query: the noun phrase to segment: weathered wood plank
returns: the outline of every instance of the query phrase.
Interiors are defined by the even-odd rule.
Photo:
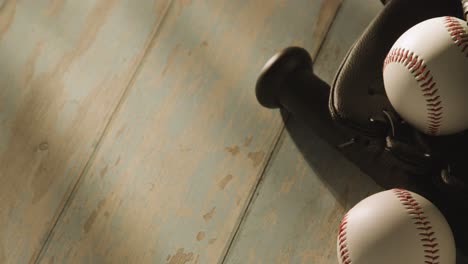
[[[253,90],[256,78],[266,59],[278,49],[294,44],[307,46],[313,50],[317,50],[340,2],[327,0],[300,0],[289,3],[285,1],[175,0],[165,19],[151,52],[111,127],[86,175],[56,228],[41,262],[106,263],[217,263],[222,257],[262,171],[283,126],[278,112],[263,109],[257,102]]]
[[[356,203],[371,193],[377,192],[381,189],[368,177],[352,164],[343,158],[338,152],[314,135],[314,131],[293,118],[288,118],[288,131],[282,135],[277,151],[272,158],[245,219],[240,228],[225,262],[230,264],[287,263],[337,263],[336,252],[336,237],[338,225],[344,213]],[[348,49],[366,26],[382,7],[378,1],[364,0],[345,0],[341,7],[324,44],[318,55],[314,68],[316,73],[330,83]]]
[[[76,182],[102,134],[103,130],[135,71],[168,5],[168,1],[105,0],[95,1],[31,0],[27,1],[3,0],[0,4],[0,218],[0,263],[26,263],[34,261],[72,188]]]

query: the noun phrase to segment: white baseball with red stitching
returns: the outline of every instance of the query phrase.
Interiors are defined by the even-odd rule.
[[[398,114],[410,124],[429,135],[445,135],[460,132],[468,128],[468,28],[465,21],[454,17],[438,17],[421,22],[404,33],[395,43],[389,52],[384,62],[383,71],[384,85],[388,99]]]
[[[346,214],[341,222],[337,239],[337,253],[340,264],[455,264],[456,260],[455,242],[450,228],[443,215],[430,201],[415,193],[402,189],[393,189],[369,196],[355,206]]]

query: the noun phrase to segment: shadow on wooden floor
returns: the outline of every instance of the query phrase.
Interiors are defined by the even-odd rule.
[[[340,204],[348,210],[360,201],[366,197],[383,190],[372,178],[361,171],[338,151],[319,138],[315,133],[313,128],[296,119],[283,108],[280,112],[287,131],[306,161],[320,179],[328,188]],[[457,264],[467,264],[468,260],[466,247],[463,239],[458,241],[463,245],[458,244],[457,255]]]
[[[308,126],[281,108],[280,112],[285,124],[287,130],[298,149],[302,154],[309,165],[320,179],[324,183],[340,204],[349,209],[365,197],[373,193],[380,191],[381,189],[372,179],[361,171],[334,148],[321,139],[315,134],[314,129]]]

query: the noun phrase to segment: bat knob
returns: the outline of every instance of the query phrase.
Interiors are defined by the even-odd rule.
[[[313,62],[310,55],[305,49],[298,47],[289,47],[276,54],[265,64],[257,81],[256,86],[256,93],[257,99],[262,106],[269,108],[281,108],[286,111],[312,128],[321,137],[333,145],[343,141],[343,136],[336,126],[331,116],[329,109],[329,104],[330,86],[313,73]]]
[[[301,79],[299,75],[303,73],[311,73],[313,64],[312,60],[309,54],[305,49],[298,47],[289,47],[276,54],[268,60],[262,69],[256,84],[256,96],[259,103],[263,106],[269,108],[280,108],[280,101],[279,97],[283,90],[288,88],[294,82],[293,80]]]

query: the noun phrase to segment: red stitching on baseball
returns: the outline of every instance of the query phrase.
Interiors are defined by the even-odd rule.
[[[413,52],[403,48],[392,48],[388,54],[384,62],[383,69],[390,63],[399,63],[404,65],[408,69],[420,86],[424,98],[426,102],[426,110],[427,114],[426,127],[426,133],[433,135],[438,135],[442,122],[442,118],[443,110],[442,101],[439,94],[439,91],[436,87],[436,83],[430,71],[422,58]]]
[[[339,248],[339,253],[341,260],[343,264],[350,264],[352,263],[349,255],[349,251],[347,245],[347,224],[348,212],[343,218],[339,226],[338,242]]]
[[[438,90],[439,89],[433,89],[433,88],[435,85],[435,83],[432,83],[434,84],[429,87],[421,90],[426,93],[423,94],[426,96],[434,96],[436,92],[437,94]]]
[[[429,118],[438,117],[442,118],[441,117],[442,113],[429,113]]]
[[[427,103],[427,106],[430,107],[436,107],[440,106],[441,102],[439,100],[438,102],[432,103]]]
[[[440,96],[436,96],[434,97],[426,98],[426,101],[429,102],[440,102]]]
[[[444,17],[444,21],[445,26],[449,33],[451,38],[457,46],[461,48],[461,52],[465,54],[466,57],[468,57],[468,52],[466,52],[468,47],[468,35],[466,31],[464,26],[455,18],[453,17],[448,16]]]
[[[422,208],[410,192],[402,189],[393,189],[393,191],[399,199],[404,206],[408,213],[413,219],[417,230],[420,230],[419,236],[422,243],[423,248],[424,252],[424,256],[426,259],[424,263],[429,264],[438,264],[439,255],[438,254],[439,250],[434,231],[432,231],[432,226],[428,218],[424,214],[424,212]]]

